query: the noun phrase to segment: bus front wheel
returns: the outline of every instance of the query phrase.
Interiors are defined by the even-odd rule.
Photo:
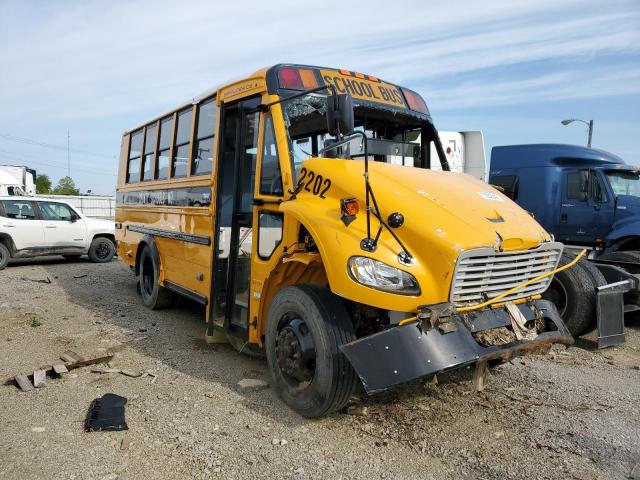
[[[339,350],[340,345],[350,342],[356,339],[351,320],[342,302],[324,286],[305,284],[285,288],[276,295],[269,309],[266,336],[266,355],[276,391],[288,406],[303,416],[309,418],[322,416],[339,410],[346,406],[356,386],[357,376],[347,359]]]
[[[152,310],[156,310],[166,308],[171,305],[173,298],[172,292],[165,288],[159,285],[158,281],[159,275],[159,267],[154,261],[150,248],[146,247],[141,251],[140,262],[140,267],[138,280],[140,293],[144,304]]]

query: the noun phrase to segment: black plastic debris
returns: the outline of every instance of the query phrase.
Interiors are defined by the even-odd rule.
[[[125,420],[125,407],[127,399],[118,395],[112,394],[106,394],[101,397],[93,400],[86,417],[85,426],[85,430],[89,432],[94,431],[112,431],[129,430]]]

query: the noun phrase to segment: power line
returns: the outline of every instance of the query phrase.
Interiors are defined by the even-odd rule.
[[[42,165],[54,168],[66,170],[67,167],[59,165],[52,164],[40,161],[36,161],[16,156],[0,153],[0,157],[1,157],[13,160],[17,160],[22,162],[26,162],[38,165]],[[75,168],[73,169],[85,173],[97,173],[117,177],[117,174],[110,172],[98,170],[90,170],[79,168]]]
[[[87,155],[112,159],[116,159],[116,155],[109,155],[97,153],[76,149],[70,149],[66,146],[63,146],[52,144],[45,142],[3,133],[0,132],[0,138],[19,143],[53,149],[62,150]]]
[[[5,158],[9,158],[23,162],[39,163],[43,163],[35,157],[31,155],[23,154],[17,154],[14,152],[0,148],[0,155],[4,156]],[[86,164],[78,162],[72,162],[72,166],[77,167],[81,170],[87,172],[87,170],[82,168],[86,166]],[[101,170],[99,169],[97,170],[91,170],[90,173],[100,173],[113,174],[112,171]],[[52,162],[58,162],[61,164],[64,162],[63,160],[49,159]],[[50,163],[45,165],[55,166],[57,168],[62,168],[62,165],[55,165]],[[1,155],[4,153],[6,155]]]

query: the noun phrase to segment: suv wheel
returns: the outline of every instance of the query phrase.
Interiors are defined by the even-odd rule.
[[[115,254],[116,249],[114,243],[111,239],[104,237],[98,237],[93,239],[89,250],[88,255],[92,262],[99,263],[104,263],[108,262],[112,259]]]
[[[6,245],[2,243],[0,243],[0,270],[4,269],[6,266],[10,258],[10,252]]]

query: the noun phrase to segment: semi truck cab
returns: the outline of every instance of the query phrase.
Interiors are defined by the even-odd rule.
[[[640,167],[625,164],[620,157],[602,150],[571,145],[542,144],[538,145],[518,145],[493,147],[491,157],[490,183],[501,187],[505,194],[531,213],[544,228],[554,234],[556,239],[570,245],[593,247],[595,255],[621,250],[640,250]]]

